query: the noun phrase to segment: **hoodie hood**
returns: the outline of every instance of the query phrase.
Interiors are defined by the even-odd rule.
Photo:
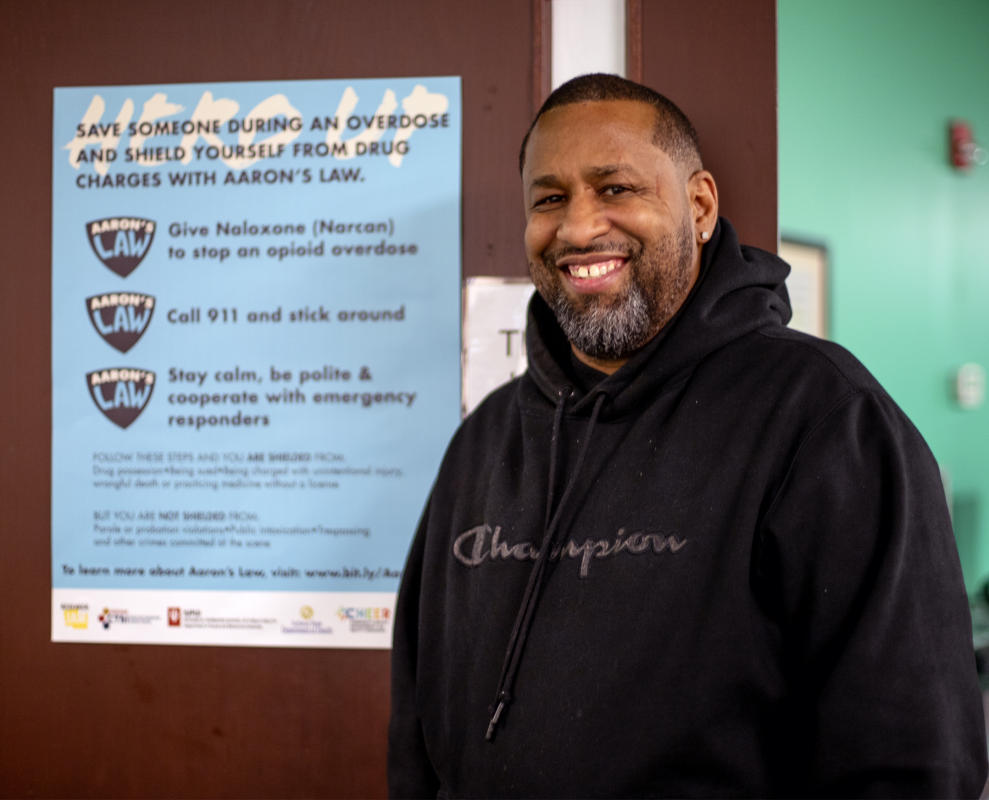
[[[595,396],[604,393],[609,398],[601,412],[602,419],[619,417],[634,410],[645,399],[653,396],[672,380],[726,344],[749,332],[768,326],[783,326],[791,319],[791,310],[784,282],[790,267],[775,255],[756,248],[740,245],[735,230],[728,220],[720,217],[711,240],[703,246],[700,271],[696,283],[678,313],[659,333],[617,371],[603,380],[586,397],[576,393],[570,412],[589,415]],[[562,390],[573,390],[575,382],[570,373],[570,345],[545,301],[537,292],[530,301],[526,334],[529,374],[545,401],[555,405]]]

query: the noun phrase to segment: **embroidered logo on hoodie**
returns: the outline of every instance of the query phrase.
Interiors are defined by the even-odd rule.
[[[619,528],[613,539],[586,539],[580,544],[572,538],[561,546],[555,546],[550,552],[550,560],[559,560],[565,557],[580,560],[579,573],[581,579],[588,576],[591,559],[612,557],[624,552],[633,555],[648,553],[658,554],[663,552],[676,553],[688,542],[673,535],[644,531],[627,532],[625,528]],[[458,535],[453,544],[453,555],[461,563],[469,567],[477,567],[489,560],[494,561],[535,561],[540,548],[530,540],[511,544],[501,538],[501,527],[481,524]]]

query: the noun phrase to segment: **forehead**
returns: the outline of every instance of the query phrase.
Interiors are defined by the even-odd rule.
[[[657,111],[648,104],[630,100],[609,100],[575,103],[557,107],[545,113],[534,127],[527,144],[523,181],[527,184],[536,176],[556,173],[559,169],[585,166],[589,168],[604,164],[627,163],[642,169],[671,159],[654,143]]]

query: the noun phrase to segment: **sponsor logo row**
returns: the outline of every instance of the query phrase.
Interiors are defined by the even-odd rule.
[[[136,613],[125,608],[114,608],[107,606],[91,608],[88,603],[60,603],[65,628],[80,630],[99,628],[106,630],[122,626],[145,626],[194,629],[278,630],[287,634],[334,634],[334,625],[340,625],[351,633],[384,633],[391,619],[391,609],[386,606],[342,606],[338,608],[332,625],[318,619],[312,606],[304,605],[299,608],[297,616],[287,620],[261,616],[220,616],[196,607],[168,606],[163,614]]]

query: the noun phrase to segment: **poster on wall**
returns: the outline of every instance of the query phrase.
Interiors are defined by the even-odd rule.
[[[411,538],[443,450],[460,417],[460,188],[461,106],[459,77],[403,78],[56,88],[54,92],[52,246],[52,640],[80,642],[327,647],[389,647],[394,598]]]

